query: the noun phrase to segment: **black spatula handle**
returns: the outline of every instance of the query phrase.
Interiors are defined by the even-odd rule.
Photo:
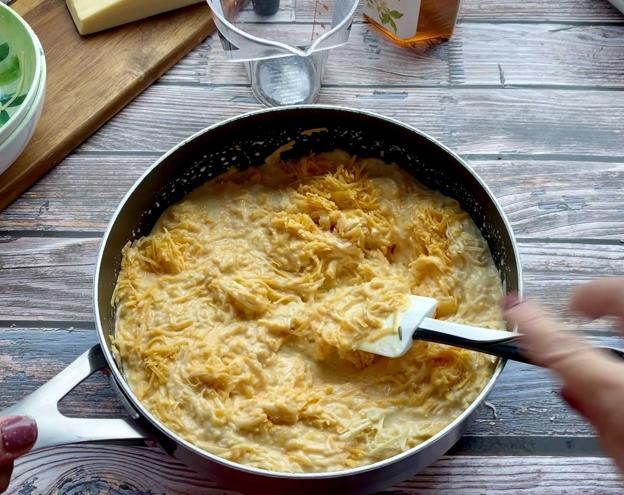
[[[454,346],[494,355],[502,358],[526,363],[533,364],[530,360],[523,355],[519,336],[514,336],[502,339],[491,341],[474,340],[450,334],[426,329],[418,329],[416,339],[432,342]]]
[[[511,360],[531,364],[536,364],[524,355],[521,335],[516,335],[501,339],[493,340],[476,340],[442,332],[426,329],[418,329],[415,335],[416,339],[454,346],[481,352]],[[615,348],[607,347],[600,347],[610,353],[615,357],[624,360],[624,351]]]

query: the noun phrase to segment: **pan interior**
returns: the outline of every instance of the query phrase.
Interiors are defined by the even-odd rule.
[[[123,201],[112,221],[102,247],[96,291],[96,301],[104,343],[109,346],[114,327],[114,312],[110,304],[121,261],[121,250],[127,242],[148,234],[165,209],[205,182],[234,166],[242,169],[263,163],[266,157],[288,143],[294,143],[282,156],[286,158],[295,158],[309,154],[340,149],[362,157],[377,157],[389,163],[396,163],[425,185],[457,200],[478,226],[488,243],[506,291],[520,290],[519,271],[512,235],[496,203],[481,180],[453,154],[426,136],[398,123],[365,113],[324,107],[306,107],[282,109],[247,115],[201,132],[166,155],[147,172]]]

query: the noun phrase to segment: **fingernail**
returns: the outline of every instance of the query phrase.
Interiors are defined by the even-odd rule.
[[[0,420],[0,437],[2,441],[2,445],[5,453],[15,454],[24,452],[30,448],[36,441],[38,432],[36,423],[32,418],[25,416],[13,416]]]
[[[513,292],[508,294],[503,297],[501,302],[502,308],[506,311],[522,303],[522,299],[518,295],[516,292]]]

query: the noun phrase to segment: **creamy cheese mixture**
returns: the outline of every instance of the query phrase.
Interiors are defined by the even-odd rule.
[[[469,406],[491,377],[495,363],[491,357],[458,348],[419,342],[402,358],[388,359],[356,350],[358,341],[385,333],[384,320],[407,305],[406,294],[432,296],[440,301],[437,317],[493,328],[504,328],[499,302],[503,289],[487,245],[473,221],[454,200],[422,186],[396,166],[338,151],[284,163],[275,154],[262,166],[244,171],[231,171],[203,185],[164,213],[150,234],[126,246],[114,298],[117,314],[114,350],[130,385],[143,404],[168,427],[199,447],[229,460],[275,471],[328,472],[373,463],[415,446],[437,433]]]

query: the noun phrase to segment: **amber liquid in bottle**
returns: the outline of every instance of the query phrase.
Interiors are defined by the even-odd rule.
[[[400,38],[393,32],[370,17],[366,16],[373,26],[380,30],[398,44],[408,47],[424,40],[439,39],[443,40],[449,39],[453,32],[460,5],[460,0],[421,0],[418,22],[413,36],[408,38]]]

